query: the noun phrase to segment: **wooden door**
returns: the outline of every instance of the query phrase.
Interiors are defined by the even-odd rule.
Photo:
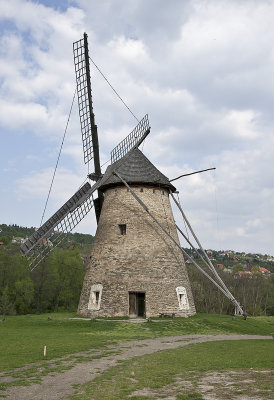
[[[134,316],[145,317],[146,308],[145,307],[145,293],[143,292],[129,292],[129,314],[130,316]]]
[[[136,307],[136,292],[129,292],[129,315],[132,316],[137,316]]]

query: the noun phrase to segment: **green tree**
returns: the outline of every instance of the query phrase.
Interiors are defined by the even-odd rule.
[[[15,307],[18,314],[23,314],[30,313],[33,309],[32,304],[33,306],[34,296],[34,286],[32,281],[29,276],[28,276],[23,279],[15,281]]]
[[[233,272],[234,274],[240,271],[244,271],[245,269],[241,263],[237,263],[233,268]]]
[[[11,315],[15,314],[15,311],[14,306],[10,298],[9,294],[10,292],[8,287],[7,285],[4,289],[0,298],[0,314],[4,316],[7,315]]]
[[[253,266],[251,270],[252,274],[255,275],[259,276],[262,275],[260,269],[260,267],[258,266]]]

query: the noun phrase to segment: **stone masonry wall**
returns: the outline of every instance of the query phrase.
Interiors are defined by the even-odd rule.
[[[90,261],[85,277],[78,309],[79,314],[85,316],[129,316],[129,291],[136,292],[145,292],[146,300],[146,317],[157,316],[162,312],[169,313],[174,313],[178,316],[187,316],[195,314],[195,308],[191,289],[184,262],[182,253],[144,210],[124,185],[106,190],[102,211],[90,257]],[[132,188],[162,225],[178,243],[179,241],[167,190],[150,186],[136,186]],[[100,310],[88,310],[91,286],[97,284],[102,284]],[[176,290],[180,286],[185,287],[189,304],[189,310],[180,310]],[[126,235],[121,235],[119,224],[126,224]]]

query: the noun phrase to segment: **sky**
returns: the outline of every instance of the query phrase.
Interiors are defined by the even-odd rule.
[[[90,56],[136,116],[141,119],[145,114],[149,115],[151,131],[141,149],[154,165],[170,179],[182,174],[213,167],[217,170],[183,178],[175,182],[181,204],[196,234],[205,248],[274,254],[274,187],[273,151],[274,147],[274,77],[274,2],[269,0],[137,0],[48,0],[0,0],[0,147],[1,195],[0,223],[39,227],[54,169],[67,122],[75,88],[72,43],[82,38],[85,31],[88,35]],[[137,125],[135,120],[95,68],[91,65],[91,80],[95,118],[98,127],[101,163],[107,165],[111,150]],[[45,216],[46,220],[70,197],[77,191],[86,178],[88,171],[83,161],[80,126],[76,100],[73,106],[64,144]],[[78,232],[95,234],[96,228],[95,216],[92,210],[76,228]],[[174,209],[176,223],[184,230],[184,225],[178,211]]]

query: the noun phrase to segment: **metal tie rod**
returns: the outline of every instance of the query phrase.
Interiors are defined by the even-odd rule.
[[[183,177],[189,176],[195,174],[204,172],[212,170],[213,170],[217,169],[214,167],[212,168],[210,168],[202,170],[197,171],[190,173],[184,174],[170,180],[168,181],[171,182],[177,180]]]

